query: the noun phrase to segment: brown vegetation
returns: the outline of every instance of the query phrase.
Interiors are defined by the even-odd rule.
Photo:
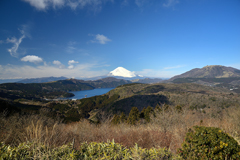
[[[84,120],[77,122],[66,124],[61,123],[61,121],[55,121],[47,117],[35,115],[28,115],[22,116],[16,115],[8,117],[1,116],[0,121],[0,140],[6,144],[17,145],[22,142],[31,141],[44,143],[45,145],[58,146],[69,143],[75,140],[74,146],[76,149],[84,142],[106,142],[113,139],[116,142],[128,147],[133,147],[136,143],[141,147],[145,148],[158,147],[165,147],[174,152],[180,147],[187,132],[192,126],[197,125],[216,127],[220,128],[235,138],[239,143],[240,131],[240,107],[230,107],[218,113],[215,110],[208,111],[208,113],[204,113],[199,111],[194,111],[184,108],[180,112],[171,108],[160,112],[156,112],[155,117],[151,116],[151,123],[146,123],[139,121],[137,125],[129,125],[125,123],[117,125],[111,125],[111,119],[106,118],[105,121],[98,125],[90,123],[88,120]],[[215,112],[217,113],[213,116]]]

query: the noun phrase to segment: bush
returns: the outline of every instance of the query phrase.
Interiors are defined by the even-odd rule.
[[[16,159],[22,159],[26,160],[35,159],[70,159],[74,160],[81,159],[79,160],[107,159],[111,160],[132,159],[147,159],[162,160],[173,159],[172,153],[164,148],[158,148],[144,149],[140,147],[136,144],[135,147],[129,149],[113,141],[112,142],[102,143],[90,142],[92,143],[82,143],[80,149],[81,150],[75,150],[71,144],[58,147],[54,148],[38,143],[21,143],[18,147],[13,147],[0,143],[0,159],[7,159],[11,160]]]
[[[140,147],[136,144],[135,147],[128,149],[119,144],[113,141],[111,142],[103,143],[99,143],[93,142],[89,144],[85,143],[84,142],[81,146],[80,154],[81,153],[80,157],[83,159],[112,159],[116,160],[127,159],[153,159],[158,160],[163,159],[161,160],[173,158],[172,157],[172,153],[164,148],[160,148],[158,149],[154,148],[148,149],[144,149]]]
[[[11,147],[11,146],[0,143],[0,159],[5,159],[9,160],[22,159],[26,160],[39,159],[78,159],[79,157],[79,151],[74,150],[70,144],[68,145],[64,145],[59,147],[53,148],[51,148],[47,146],[42,144],[34,143],[26,142],[28,143],[22,143],[18,145],[20,146],[15,147]]]
[[[236,141],[231,137],[218,128],[211,127],[195,126],[194,127],[193,127],[195,131],[194,131],[190,129],[187,134],[185,138],[185,140],[182,144],[182,148],[178,150],[179,155],[185,159],[240,159],[240,147]]]

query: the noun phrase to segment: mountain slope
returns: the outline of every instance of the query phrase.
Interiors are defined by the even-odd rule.
[[[61,76],[63,77],[48,77],[36,78],[24,79],[17,82],[18,83],[39,83],[50,82],[55,81],[68,79],[69,78],[65,77]]]
[[[117,67],[117,68],[110,72],[109,73],[107,76],[114,77],[119,77],[130,78],[143,77],[143,76],[135,74],[135,72],[131,71],[128,70],[122,67]]]
[[[206,66],[200,69],[198,68],[193,69],[180,75],[175,76],[170,79],[169,81],[172,81],[179,78],[188,78],[186,77],[195,78],[225,78],[236,77],[240,77],[240,70],[231,67],[227,67],[219,65],[209,65],[211,66]]]
[[[116,87],[120,85],[127,84],[133,82],[129,81],[110,77],[94,81],[88,81],[72,79],[62,80],[44,83],[8,83],[0,84],[0,98],[16,99],[23,98],[27,99],[38,98],[38,99],[43,98],[56,98],[60,97],[75,96],[71,93],[68,93],[68,91],[72,91],[89,90],[96,88],[111,88]]]

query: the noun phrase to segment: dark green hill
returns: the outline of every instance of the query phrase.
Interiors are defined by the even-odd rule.
[[[119,86],[124,84],[131,83],[131,81],[121,80],[114,78],[109,77],[104,79],[93,81],[87,81],[72,79],[55,81],[51,82],[43,83],[29,83],[25,84],[21,83],[8,83],[0,84],[0,97],[2,98],[15,99],[23,98],[28,99],[33,99],[50,98],[52,99],[60,97],[68,97],[75,96],[71,93],[67,93],[70,91],[74,91],[89,90],[96,88],[111,88]]]

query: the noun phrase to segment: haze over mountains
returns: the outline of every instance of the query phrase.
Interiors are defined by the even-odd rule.
[[[160,82],[175,83],[192,83],[192,82],[201,84],[206,85],[216,85],[216,83],[211,83],[214,81],[218,81],[218,83],[222,81],[223,79],[226,83],[227,78],[228,79],[227,83],[229,84],[236,85],[240,85],[240,70],[239,70],[235,68],[218,65],[211,65],[201,68],[196,68],[179,75],[173,77],[168,80],[162,81],[164,80],[160,78],[156,78],[144,77],[146,76],[136,74],[134,71],[130,71],[122,67],[118,67],[112,71],[111,71],[106,75],[100,76],[98,77],[86,78],[82,80],[100,80],[104,78],[113,77],[119,79],[130,80],[131,82],[138,83],[156,83]],[[43,77],[41,78],[34,78],[17,81],[19,83],[41,83],[69,79],[66,77]]]
[[[68,79],[69,78],[65,77],[61,76],[63,77],[48,77],[36,78],[24,79],[17,82],[19,83],[39,83],[50,82],[55,81]]]
[[[118,79],[131,80],[132,82],[145,83],[156,83],[162,81],[162,79],[160,78],[155,78],[145,77],[141,75],[137,75],[134,71],[130,71],[122,67],[117,67],[117,68],[112,71],[111,71],[106,75],[96,77],[88,78],[84,78],[81,80],[90,80],[94,81],[99,80],[110,77],[113,77]],[[42,83],[55,81],[62,80],[70,79],[66,77],[61,76],[63,77],[48,77],[34,78],[26,79],[15,81],[11,81],[9,82],[26,83]],[[5,81],[4,83],[6,83]]]

